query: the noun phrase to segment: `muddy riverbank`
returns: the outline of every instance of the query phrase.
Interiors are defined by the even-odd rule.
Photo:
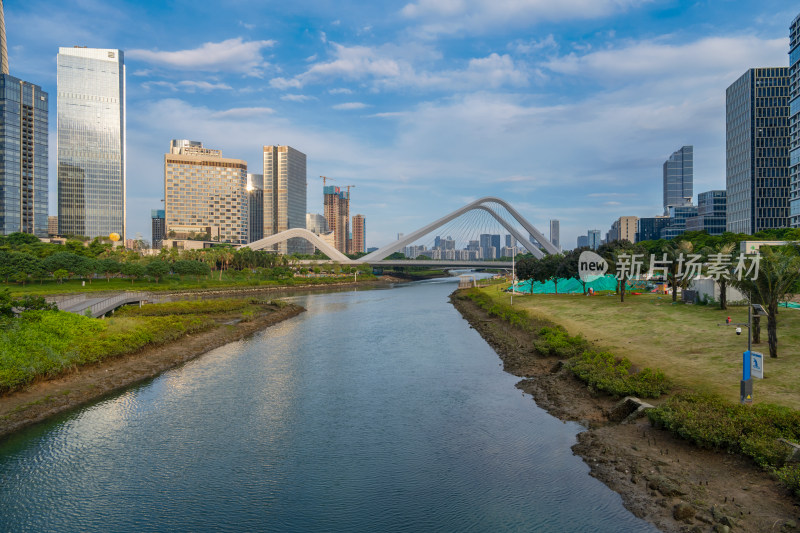
[[[594,394],[554,357],[544,357],[532,350],[534,334],[512,326],[495,316],[491,316],[457,291],[451,298],[453,305],[497,352],[507,372],[523,378],[516,386],[531,396],[539,406],[560,419],[580,422],[588,429],[579,435],[573,451],[589,465],[592,475],[620,494],[626,507],[635,515],[648,521],[664,532],[756,531],[800,531],[800,508],[796,499],[775,480],[747,459],[736,455],[700,449],[664,431],[653,428],[644,417],[625,424],[614,421],[612,414],[617,400]]]
[[[301,313],[305,309],[295,305],[265,309],[252,319],[244,320],[236,313],[216,318],[217,326],[209,330],[187,335],[173,342],[158,346],[149,346],[140,351],[116,358],[108,359],[96,364],[81,366],[70,372],[54,379],[38,381],[23,390],[0,396],[0,439],[24,427],[44,420],[52,416],[75,408],[132,385],[155,377],[166,370],[180,365],[213,349],[243,338]]]

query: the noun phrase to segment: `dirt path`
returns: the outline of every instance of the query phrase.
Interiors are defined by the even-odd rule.
[[[629,423],[613,422],[611,413],[617,402],[607,397],[595,395],[555,358],[539,356],[532,348],[533,334],[511,326],[497,317],[491,317],[470,300],[459,298],[455,292],[451,302],[499,355],[507,372],[524,378],[516,387],[531,395],[538,405],[560,419],[577,421],[589,429],[580,434],[572,450],[589,465],[592,475],[620,494],[626,507],[635,515],[650,522],[664,532],[714,532],[737,531],[755,532],[800,531],[800,506],[798,501],[776,481],[746,458],[699,448],[651,426],[645,417]]]
[[[279,309],[268,311],[256,317],[252,321],[221,325],[208,331],[187,335],[179,340],[165,345],[146,348],[138,352],[92,365],[83,366],[70,373],[55,379],[38,382],[23,390],[0,397],[0,439],[25,426],[42,421],[51,416],[74,408],[110,393],[156,376],[168,369],[179,365],[212,349],[240,339],[303,312],[303,308],[294,304]],[[232,317],[221,317],[219,322],[231,322]]]

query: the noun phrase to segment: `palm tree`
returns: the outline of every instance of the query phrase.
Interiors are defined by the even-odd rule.
[[[748,278],[732,278],[729,282],[743,292],[749,295],[750,303],[758,303],[766,307],[767,315],[767,326],[770,357],[777,358],[777,349],[778,345],[777,332],[778,303],[792,292],[795,283],[800,277],[800,258],[794,249],[787,247],[775,248],[762,246],[759,251],[761,253],[758,271]]]

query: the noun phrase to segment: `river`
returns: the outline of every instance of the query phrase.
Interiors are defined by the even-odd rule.
[[[447,301],[455,280],[432,280],[389,289],[303,295],[289,298],[309,311],[242,341],[216,349],[151,381],[18,433],[0,444],[0,532],[9,531],[526,531],[639,532],[656,530],[624,509],[620,497],[588,474],[589,468],[569,451],[582,427],[553,418],[513,386],[518,379],[503,372],[497,355]]]

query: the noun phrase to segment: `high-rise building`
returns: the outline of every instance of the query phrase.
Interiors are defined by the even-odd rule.
[[[249,233],[248,242],[253,242],[264,238],[264,211],[263,174],[258,174],[248,173],[246,189],[248,194],[249,226]]]
[[[661,238],[661,230],[669,224],[669,216],[664,216],[660,216],[640,218],[637,221],[636,243],[637,242],[652,240],[657,240]]]
[[[559,251],[561,250],[560,239],[560,223],[558,219],[550,220],[550,241]]]
[[[693,146],[689,145],[681,148],[673,153],[663,164],[663,204],[666,215],[669,206],[682,206],[691,205],[693,193]]]
[[[720,235],[726,231],[726,190],[713,190],[698,194],[698,212],[697,216],[686,219],[686,231],[705,231],[710,235]]]
[[[500,235],[484,234],[480,234],[479,240],[483,258],[487,260],[495,259],[499,258],[499,254],[501,250],[501,240]]]
[[[800,227],[800,14],[791,22],[790,31],[789,66],[788,72],[789,76],[789,133],[790,139],[789,152],[790,194],[790,225],[795,228]]]
[[[264,238],[290,229],[306,227],[306,198],[307,190],[306,155],[290,146],[263,146],[264,172]],[[275,250],[283,254],[298,254],[314,253],[306,239],[293,238],[275,246]]]
[[[165,209],[153,209],[151,212],[151,243],[153,249],[160,249],[166,236],[165,213]]]
[[[672,239],[681,235],[686,231],[686,221],[691,218],[698,215],[698,206],[668,206],[669,219],[667,225],[662,228],[660,234],[660,239]]]
[[[3,10],[0,0],[0,234],[5,235],[16,232],[30,233],[40,237],[48,237],[48,95],[41,87],[11,76],[9,71]]]
[[[577,248],[581,248],[588,247],[589,245],[589,239],[588,235],[582,235],[577,237]]]
[[[122,50],[112,49],[69,48],[61,47],[57,59],[58,203],[59,233],[63,235],[106,236],[113,232],[118,233],[124,238],[126,230],[126,87],[124,58]]]
[[[352,219],[352,253],[363,253],[366,249],[366,224],[364,215],[360,214],[355,214]]]
[[[324,213],[329,229],[334,235],[335,248],[343,253],[347,253],[350,229],[349,226],[349,193],[336,186],[325,186],[323,191],[324,195]]]
[[[601,244],[601,230],[589,230],[587,236],[588,234],[588,245],[592,250],[597,250]]]
[[[329,232],[327,221],[324,216],[325,215],[310,213],[306,213],[306,229],[318,235],[321,235]]]
[[[52,237],[58,235],[58,216],[48,216],[48,230],[47,232],[49,237]]]
[[[787,227],[789,220],[789,85],[788,68],[784,67],[750,69],[726,89],[726,159],[727,231],[752,234],[764,229]]]
[[[632,243],[635,242],[636,237],[638,217],[634,216],[623,216],[614,221],[608,236],[608,241],[610,242],[618,240],[626,240]]]
[[[202,146],[190,146],[179,140],[172,140],[170,153],[165,155],[165,223],[167,236],[185,239],[190,238],[237,244],[248,244],[249,215],[249,202],[246,188],[247,182],[247,164],[244,160],[223,158],[220,150],[202,150]]]

